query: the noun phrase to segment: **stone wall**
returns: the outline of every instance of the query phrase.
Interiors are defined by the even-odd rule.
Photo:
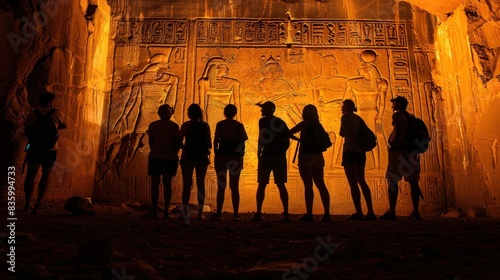
[[[498,140],[500,136],[500,125],[498,121],[499,91],[500,87],[499,80],[499,36],[500,31],[498,14],[500,7],[498,1],[465,1],[441,21],[437,29],[436,44],[437,57],[434,77],[441,89],[435,97],[442,100],[439,112],[443,122],[445,153],[445,177],[448,193],[448,205],[463,208],[480,208],[491,216],[500,216],[500,208],[498,204],[498,198],[500,194],[498,164]]]
[[[1,1],[0,6],[0,33],[3,39],[0,43],[2,54],[0,58],[1,118],[1,170],[6,170],[8,166],[14,166],[16,170],[16,199],[19,204],[24,200],[22,166],[25,155],[24,148],[26,141],[23,131],[23,123],[31,108],[37,105],[38,96],[45,88],[57,94],[55,105],[66,117],[69,128],[60,132],[60,148],[57,162],[52,175],[47,195],[48,201],[63,200],[72,195],[91,196],[93,189],[104,101],[108,77],[106,69],[110,8],[105,0],[83,1],[53,0],[55,1]],[[5,190],[6,172],[2,171],[0,175],[2,183],[2,190]]]
[[[255,211],[257,125],[261,110],[254,103],[272,100],[278,105],[277,114],[291,127],[300,121],[302,108],[310,102],[318,106],[323,122],[335,145],[326,154],[326,179],[335,213],[351,213],[353,208],[347,181],[340,165],[342,138],[338,135],[341,99],[354,97],[360,109],[359,113],[376,133],[380,144],[373,152],[368,153],[367,178],[372,189],[376,212],[384,212],[387,206],[387,186],[384,178],[387,161],[386,142],[391,130],[391,109],[389,100],[396,95],[406,96],[410,101],[410,110],[428,123],[435,141],[422,160],[422,189],[425,198],[422,204],[423,213],[430,213],[444,208],[445,195],[443,177],[442,138],[438,129],[431,92],[432,71],[429,59],[435,52],[432,46],[434,17],[423,11],[414,12],[409,4],[390,1],[250,1],[191,1],[189,5],[180,5],[176,2],[148,1],[114,1],[111,5],[114,17],[111,23],[113,62],[113,78],[108,113],[103,121],[107,128],[98,169],[95,197],[99,199],[133,199],[149,202],[149,180],[146,169],[149,149],[145,132],[148,123],[157,119],[156,108],[164,102],[175,106],[174,120],[180,124],[186,120],[186,108],[192,103],[200,103],[213,130],[217,121],[222,119],[222,104],[235,103],[239,109],[238,119],[244,123],[249,137],[240,188],[242,194],[241,211]],[[295,213],[304,211],[303,187],[296,164],[291,162],[296,143],[292,143],[289,155],[289,175],[290,209]],[[281,212],[277,188],[272,183],[267,190],[264,211]],[[214,206],[217,181],[212,166],[207,173],[207,204]],[[399,208],[401,214],[411,211],[409,188],[401,188]],[[180,200],[181,175],[174,179],[174,203]],[[316,212],[321,212],[321,202],[316,198],[314,208]],[[196,203],[196,192],[192,191],[192,201]],[[219,66],[225,69],[224,74],[216,71]],[[228,194],[225,207],[231,207]]]

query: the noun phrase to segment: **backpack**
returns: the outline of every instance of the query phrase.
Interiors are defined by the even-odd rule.
[[[365,122],[361,119],[360,123],[359,136],[359,149],[365,152],[371,151],[372,149],[376,147],[377,143],[377,139],[375,134],[369,129]]]
[[[42,115],[38,109],[35,109],[34,113],[36,114],[37,119],[32,125],[25,127],[25,134],[28,139],[29,143],[29,150],[48,150],[53,149],[59,137],[58,129],[51,116],[58,110],[56,109],[51,109],[46,115]]]
[[[407,114],[409,120],[408,125],[408,139],[407,150],[411,152],[422,153],[428,150],[429,143],[431,139],[426,125],[423,120],[408,113]]]
[[[211,153],[207,144],[208,130],[208,123],[202,122],[192,121],[188,129],[186,136],[186,140],[184,150],[185,158],[192,160],[207,160],[207,156]]]
[[[316,129],[316,137],[317,145],[323,152],[333,145],[332,143],[329,135],[322,126],[320,123],[319,125]]]

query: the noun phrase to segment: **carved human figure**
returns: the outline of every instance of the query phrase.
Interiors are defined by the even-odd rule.
[[[388,86],[388,81],[382,77],[376,65],[372,63],[362,63],[358,70],[359,76],[348,79],[344,99],[352,99],[356,104],[359,116],[363,118],[368,126],[377,136],[378,143],[383,143],[386,141],[381,139],[381,133],[383,133],[382,117],[385,109],[385,102]],[[376,168],[380,170],[380,144],[371,151]]]
[[[299,94],[291,85],[288,81],[283,78],[284,71],[279,62],[271,56],[267,60],[261,68],[259,72],[260,77],[257,84],[262,93],[265,100],[273,102],[276,106],[276,115],[280,116],[289,125],[294,125],[301,121],[301,111],[294,99],[295,96],[299,96]]]
[[[325,129],[329,134],[333,145],[333,149],[329,149],[325,154],[325,163],[328,169],[338,165],[337,162],[340,152],[343,139],[339,136],[340,126],[340,119],[342,115],[340,110],[345,91],[348,78],[347,76],[338,75],[337,62],[337,58],[333,55],[327,55],[322,57],[321,64],[321,71],[320,75],[312,79],[312,87],[314,104],[318,107],[321,121],[324,125]]]
[[[219,57],[215,57],[207,61],[202,77],[198,80],[199,102],[201,107],[205,113],[206,120],[210,127],[215,127],[217,123],[222,120],[224,107],[228,104],[232,104],[237,106],[239,112],[238,119],[242,120],[241,114],[240,91],[241,82],[234,78],[228,77],[229,69],[225,60]]]
[[[158,106],[165,104],[169,104],[175,111],[175,107],[177,100],[177,96],[179,77],[169,72],[168,61],[168,56],[159,53],[152,56],[149,63],[143,70],[133,74],[129,81],[128,92],[128,96],[125,101],[123,109],[119,117],[113,127],[115,133],[119,135],[121,142],[119,154],[120,160],[116,163],[127,166],[133,159],[138,149],[144,146],[143,140],[146,135],[149,123],[155,120]],[[172,116],[172,121],[177,122]],[[115,158],[110,159],[115,161]]]
[[[293,126],[297,124],[301,121],[301,110],[295,99],[299,94],[288,81],[283,78],[284,71],[279,62],[274,57],[270,56],[260,69],[259,73],[260,77],[257,84],[262,93],[265,102],[269,101],[274,103],[276,108],[275,115],[283,119],[288,126]],[[287,158],[291,167],[298,168],[297,163],[293,163],[293,154],[295,149],[288,149],[288,154]]]

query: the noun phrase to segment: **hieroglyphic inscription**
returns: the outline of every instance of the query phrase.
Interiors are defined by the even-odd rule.
[[[409,100],[411,100],[412,87],[411,82],[410,66],[409,55],[408,50],[404,49],[392,49],[388,51],[390,54],[389,61],[390,61],[389,65],[392,79],[391,84],[394,94],[406,97]]]
[[[315,46],[360,47],[407,47],[407,40],[406,24],[388,21],[384,22],[350,21],[294,21],[272,20],[255,20],[251,19],[241,20],[227,20],[217,19],[209,20],[201,19],[196,21],[196,44],[201,45],[255,45],[259,44],[268,45],[274,45],[293,44]],[[132,41],[136,44],[186,44],[188,40],[188,20],[171,20],[167,19],[155,20],[151,19],[143,20],[132,20],[118,22],[117,37],[119,42]]]
[[[188,22],[184,20],[178,20],[160,19],[158,20],[135,20],[119,21],[117,28],[117,43],[132,42],[135,44],[162,45],[183,45],[188,43]]]
[[[377,47],[407,47],[407,36],[405,23],[385,22],[347,21],[297,21],[253,20],[249,19],[243,21],[237,20],[233,21],[223,20],[197,20],[196,41],[198,45],[211,45],[215,44],[226,45],[274,45],[291,44],[315,46],[360,47],[372,46]]]

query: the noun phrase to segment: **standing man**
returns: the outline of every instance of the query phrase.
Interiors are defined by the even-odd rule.
[[[31,214],[37,214],[43,198],[48,186],[50,175],[55,164],[58,148],[57,141],[59,137],[58,130],[68,128],[62,113],[53,107],[53,102],[56,97],[54,93],[50,92],[44,92],[39,97],[39,106],[30,112],[25,121],[25,134],[28,139],[29,143],[27,151],[26,160],[28,167],[24,185],[26,204],[23,210],[26,211],[30,209],[30,205],[31,197],[34,191],[35,179],[40,168],[42,165],[42,174],[38,188],[38,197]]]
[[[151,177],[151,185],[152,211],[143,217],[148,217],[157,218],[158,214],[159,187],[161,178],[163,179],[164,197],[164,201],[165,209],[163,219],[169,219],[169,208],[172,195],[172,190],[171,183],[173,178],[176,174],[178,166],[178,152],[181,146],[181,140],[179,130],[179,126],[170,119],[173,114],[173,108],[167,104],[162,104],[158,109],[159,120],[150,123],[147,133],[149,137],[149,141],[150,151],[148,159],[148,173]]]
[[[389,138],[388,166],[386,174],[386,178],[388,182],[388,192],[390,209],[378,219],[385,220],[397,220],[396,213],[396,207],[398,192],[398,182],[403,178],[411,185],[411,195],[413,206],[413,210],[409,217],[410,220],[421,220],[418,210],[420,195],[419,181],[420,175],[420,162],[418,153],[413,152],[408,149],[411,140],[409,136],[409,129],[411,129],[409,122],[410,115],[406,110],[408,103],[407,99],[398,95],[396,98],[391,99],[393,111],[392,120],[393,130]]]
[[[290,221],[288,210],[288,193],[285,184],[287,181],[287,164],[286,153],[289,147],[289,129],[283,120],[273,115],[276,109],[275,103],[268,101],[262,104],[257,104],[261,109],[262,117],[259,122],[258,157],[258,187],[256,196],[257,204],[257,211],[251,218],[252,221],[263,221],[261,212],[265,194],[265,188],[269,182],[271,170],[273,173],[275,182],[278,188],[284,211],[284,221]]]

